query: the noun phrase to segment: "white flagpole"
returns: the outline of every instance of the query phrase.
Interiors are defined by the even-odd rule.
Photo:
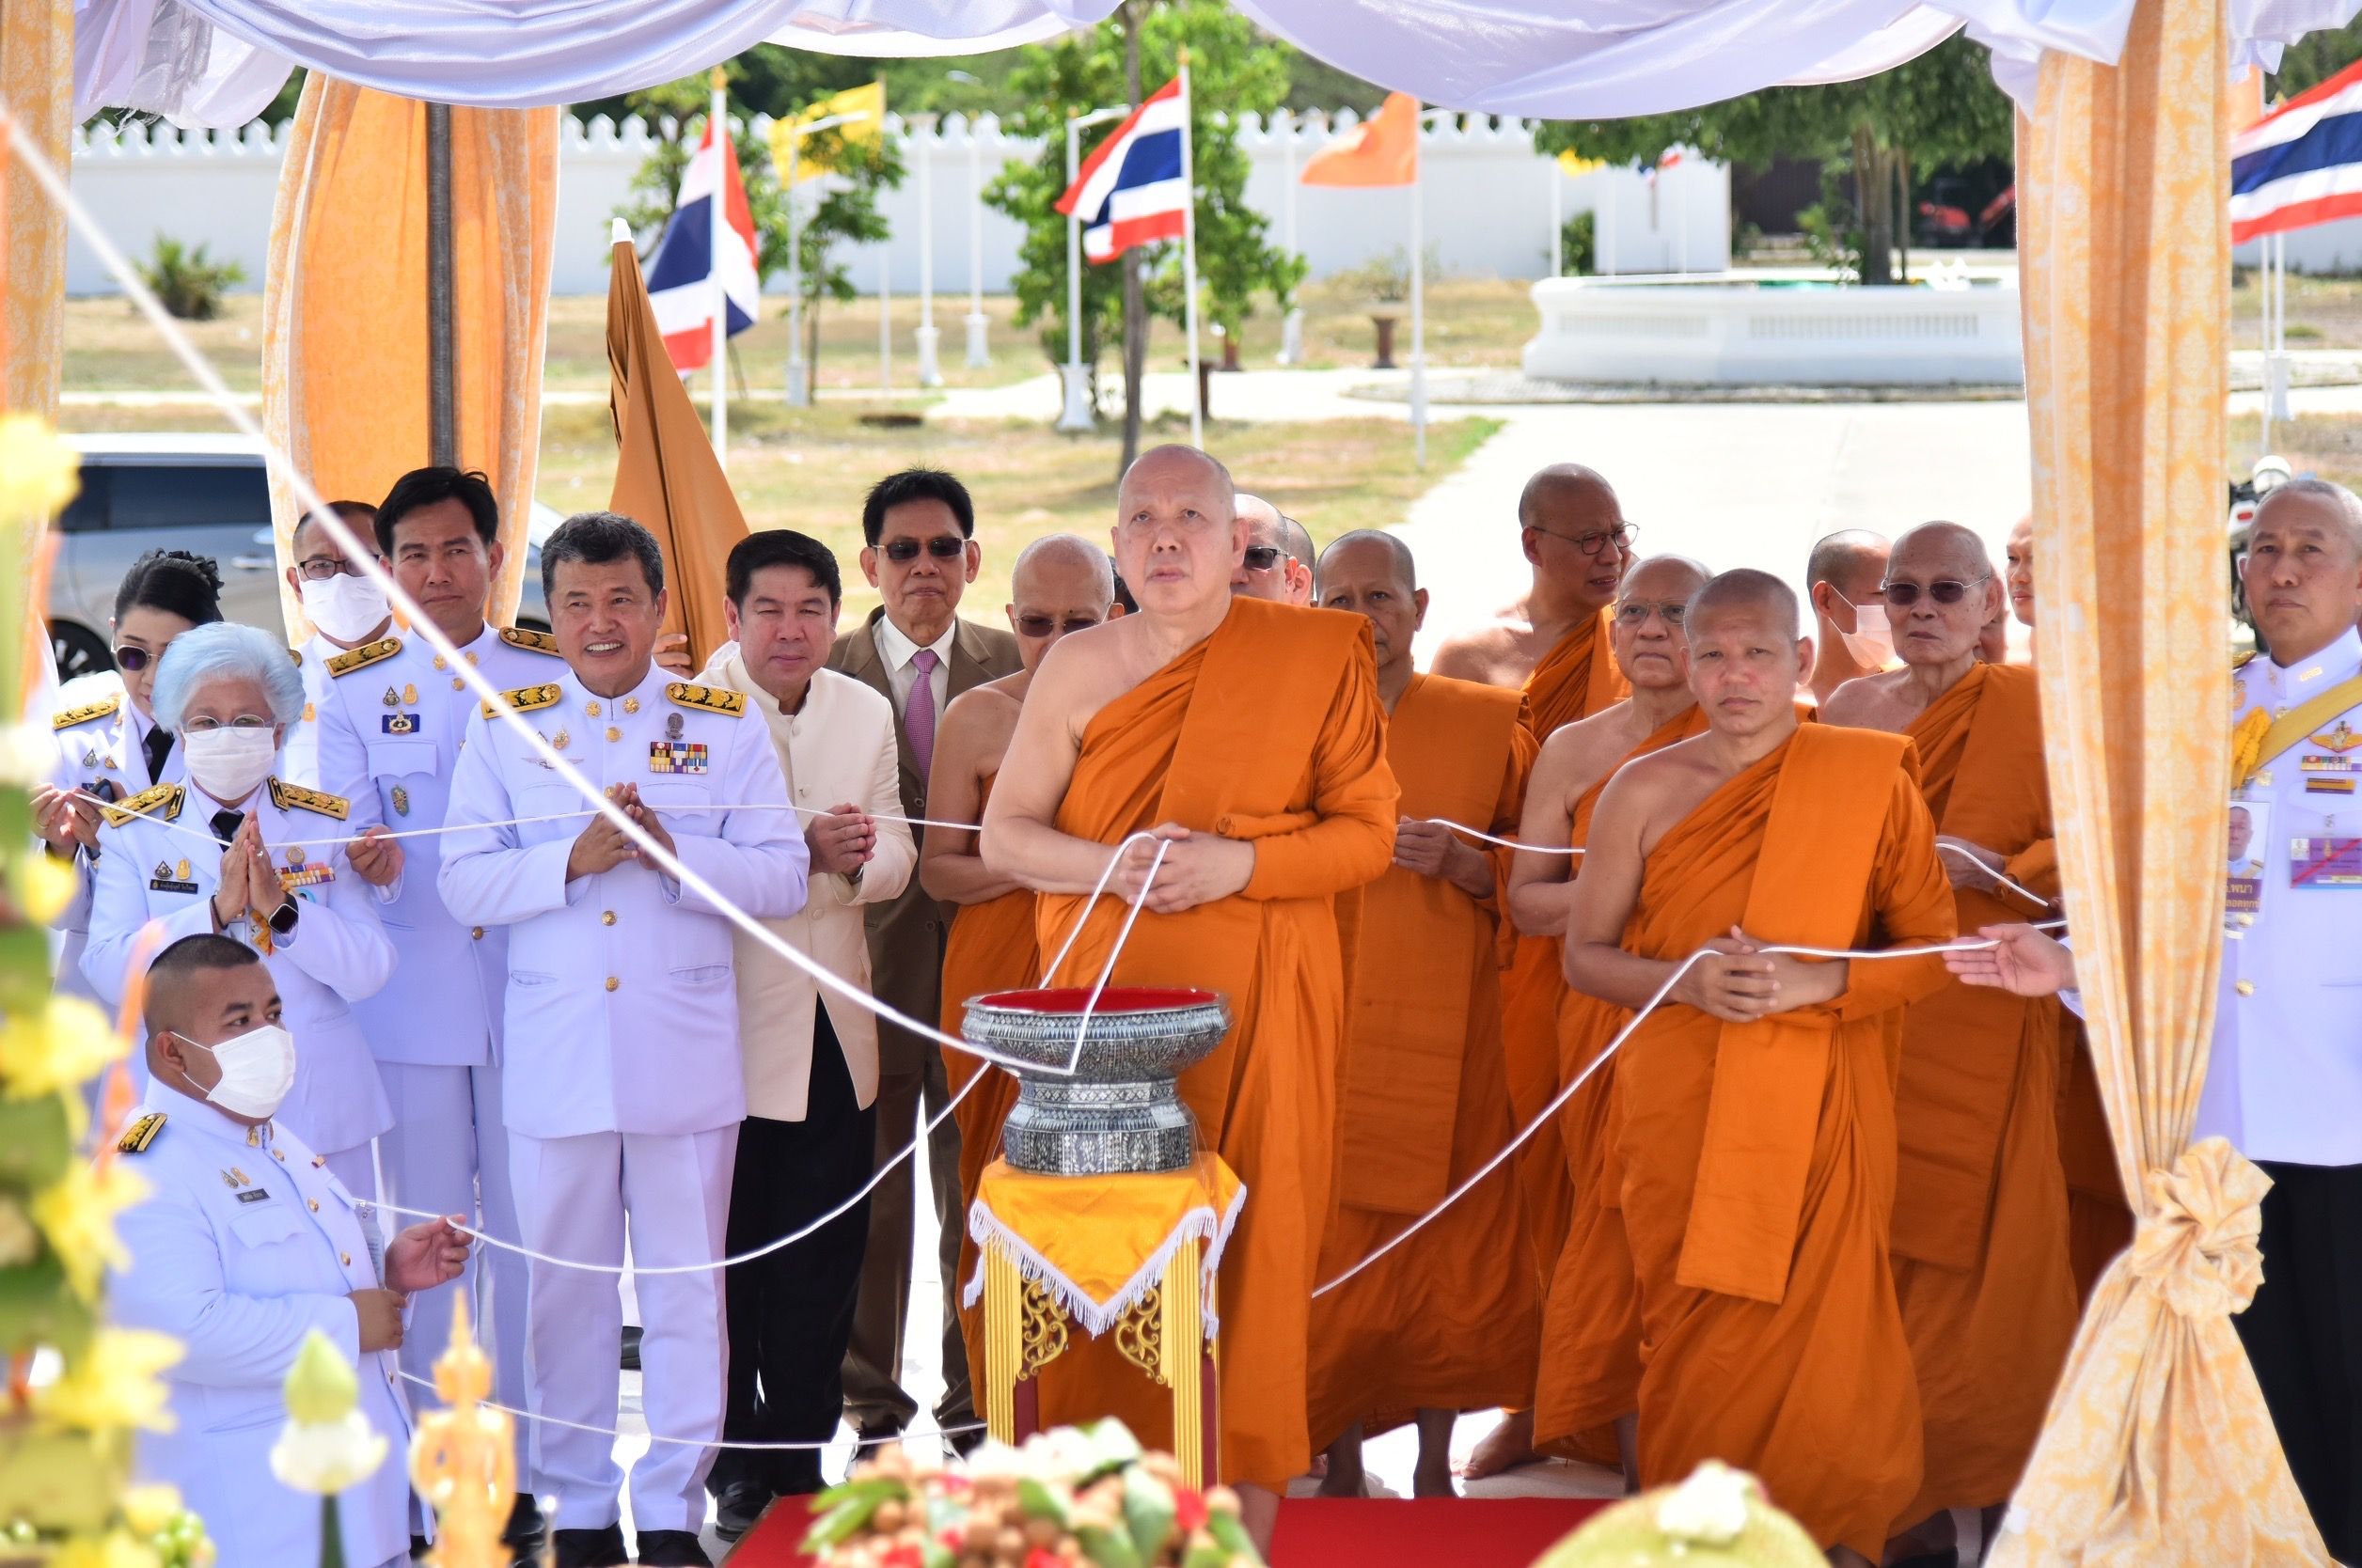
[[[727,168],[724,158],[729,134],[724,71],[718,66],[712,71],[709,133],[714,148],[716,186],[709,205],[709,259],[712,318],[710,325],[710,365],[712,390],[712,444],[717,462],[726,472],[728,457],[726,356],[728,301],[723,279],[723,259],[729,215]]]
[[[1411,369],[1409,401],[1414,432],[1415,465],[1424,470],[1426,446],[1426,386],[1424,350],[1423,183],[1423,157],[1420,143],[1424,126],[1424,113],[1413,112],[1413,174],[1410,209],[1410,284],[1412,315]]]
[[[1185,194],[1185,306],[1189,374],[1188,397],[1192,445],[1204,450],[1203,410],[1200,399],[1200,362],[1196,262],[1194,234],[1194,195],[1190,119],[1191,105],[1187,48],[1179,53],[1179,73],[1184,123],[1181,149],[1181,172]]]
[[[915,139],[906,128],[905,145],[915,140],[919,179],[921,323],[916,335],[919,382],[921,386],[933,387],[944,384],[938,363],[939,330],[936,327],[933,313],[933,204],[931,167],[933,146],[941,127],[940,116],[931,116],[918,128]]]

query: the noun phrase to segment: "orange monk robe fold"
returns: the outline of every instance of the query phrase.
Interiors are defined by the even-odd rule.
[[[2059,1004],[1949,980],[1906,1011],[1896,1111],[1899,1153],[1893,1241],[1897,1290],[1918,1373],[1927,1425],[1925,1482],[1907,1522],[1941,1508],[1994,1506],[2010,1496],[2033,1447],[2076,1325],[2077,1303],[2068,1262],[2066,1193],[2057,1143]],[[1907,731],[1919,751],[1923,792],[1938,829],[2012,858],[2053,838],[2035,674],[2024,666],[1977,666],[1923,712]],[[2023,911],[1984,890],[1955,889],[1957,922],[1962,932],[2024,917]]]
[[[1616,1063],[1611,1059],[1570,1099],[1556,1120],[1566,1152],[1571,1206],[1567,1238],[1551,1271],[1545,1301],[1535,1414],[1535,1442],[1570,1456],[1614,1466],[1620,1459],[1611,1423],[1636,1409],[1641,1374],[1639,1294],[1619,1209],[1619,1171],[1612,1162]],[[1573,1081],[1630,1018],[1630,1011],[1569,990],[1560,1010],[1561,1083]],[[1705,731],[1704,712],[1693,705],[1654,731],[1617,765]],[[1578,799],[1570,825],[1570,844],[1582,846],[1612,770]]]
[[[1559,1090],[1558,1012],[1566,995],[1563,943],[1559,937],[1520,937],[1503,921],[1502,1045],[1514,1117],[1521,1127],[1540,1114]],[[1604,710],[1630,694],[1613,656],[1608,634],[1613,609],[1603,609],[1562,637],[1539,662],[1523,687],[1530,725],[1537,741],[1545,741],[1559,728]],[[1546,1290],[1567,1230],[1570,1200],[1564,1175],[1567,1157],[1556,1123],[1539,1130],[1512,1161],[1520,1186],[1532,1270],[1539,1290]]]
[[[1639,1284],[1644,1333],[1638,1427],[1641,1485],[1670,1484],[1711,1456],[1755,1473],[1824,1547],[1842,1543],[1874,1560],[1920,1480],[1921,1411],[1887,1258],[1895,1169],[1891,1060],[1901,1008],[1944,982],[1940,958],[1855,960],[1847,993],[1829,1004],[1734,1026],[1677,1003],[1652,1012],[1619,1055],[1616,1137],[1624,1223]],[[1933,827],[1898,736],[1812,725],[1729,781],[1667,832],[1650,854],[1625,946],[1646,958],[1677,962],[1738,924],[1761,940],[1858,950],[1941,943],[1954,934],[1951,892],[1933,851]]]
[[[1326,1281],[1378,1250],[1506,1145],[1514,1130],[1498,1049],[1497,899],[1475,900],[1449,882],[1394,868],[1359,892],[1359,933],[1339,1083],[1337,1201],[1321,1247],[1318,1275]],[[1467,1409],[1522,1403],[1531,1393],[1539,1310],[1533,1278],[1513,1244],[1520,1223],[1516,1183],[1505,1169],[1477,1186],[1435,1223],[1312,1308],[1311,1437],[1323,1448],[1358,1420],[1413,1408]],[[1445,678],[1415,675],[1391,715],[1385,746],[1407,818],[1447,818],[1503,837],[1515,834],[1538,745],[1525,726],[1519,694]]]
[[[1379,877],[1390,866],[1399,791],[1384,758],[1384,727],[1367,623],[1356,617],[1238,598],[1215,634],[1101,710],[1090,722],[1055,825],[1064,833],[1108,844],[1164,822],[1255,842],[1256,867],[1243,893],[1175,915],[1142,914],[1112,971],[1115,983],[1207,987],[1228,996],[1236,1025],[1223,1044],[1179,1081],[1204,1146],[1217,1150],[1248,1185],[1243,1215],[1220,1265],[1220,1475],[1278,1490],[1310,1465],[1306,1371],[1309,1317],[1319,1244],[1331,1209],[1337,1057],[1346,1010],[1334,896]],[[1170,1445],[1170,1401],[1115,1351],[1110,1338],[1074,1345],[1043,1374],[1041,1419],[1051,1426],[1118,1413],[1151,1448]],[[1110,953],[1126,908],[1115,900],[1046,894],[1037,899],[1039,938],[1049,952],[1079,918],[1082,928],[1057,982],[1089,984]]]

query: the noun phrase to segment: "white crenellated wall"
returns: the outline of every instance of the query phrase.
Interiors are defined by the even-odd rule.
[[[1560,184],[1562,217],[1608,202],[1602,259],[1619,272],[1721,271],[1729,261],[1728,170],[1692,157],[1650,178],[1635,170],[1598,170],[1571,179],[1534,151],[1530,125],[1473,116],[1431,124],[1423,133],[1425,245],[1445,274],[1533,278],[1550,275],[1550,184]],[[76,194],[126,253],[145,259],[157,234],[208,246],[212,258],[243,263],[248,290],[260,289],[282,149],[260,122],[237,132],[197,133],[137,124],[119,134],[102,123],[75,133],[71,177]],[[931,160],[935,289],[955,317],[969,283],[970,124],[962,117],[888,118],[888,133],[902,137],[909,177],[883,199],[893,238],[882,245],[853,247],[847,259],[860,289],[874,290],[881,253],[891,256],[893,292],[914,294],[919,285],[919,158]],[[671,125],[597,118],[561,123],[554,292],[563,295],[604,292],[608,221],[656,138],[676,133]],[[1296,239],[1317,278],[1408,249],[1408,190],[1299,187]],[[1357,121],[1350,110],[1331,116],[1246,118],[1239,133],[1252,163],[1247,199],[1270,217],[1272,241],[1282,240],[1289,142],[1300,163]],[[1005,292],[1022,232],[1015,222],[986,208],[982,214],[984,290]],[[987,184],[1004,160],[1033,155],[1035,143],[1002,135],[996,118],[978,119],[972,140]],[[67,290],[77,295],[114,291],[87,246],[70,240]]]

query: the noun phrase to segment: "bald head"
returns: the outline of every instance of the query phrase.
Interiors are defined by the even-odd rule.
[[[1628,571],[1616,598],[1619,604],[1644,598],[1684,604],[1711,579],[1712,573],[1701,563],[1692,558],[1667,554],[1641,559]]]
[[[1612,485],[1597,471],[1577,463],[1555,463],[1535,471],[1522,488],[1518,506],[1519,521],[1523,527],[1544,527],[1575,513],[1595,518],[1603,512],[1614,514],[1620,522],[1620,506]]]
[[[1245,549],[1251,553],[1231,577],[1232,593],[1300,606],[1312,603],[1314,551],[1308,532],[1267,500],[1244,492],[1236,495],[1236,516],[1245,528]]]
[[[1784,581],[1767,572],[1744,569],[1715,575],[1691,598],[1683,625],[1690,656],[1690,686],[1709,726],[1720,734],[1742,738],[1793,727],[1796,721],[1795,688],[1809,669],[1812,643],[1801,635],[1799,599]]]
[[[1279,542],[1290,557],[1310,571],[1314,568],[1317,552],[1314,541],[1307,528],[1296,519],[1281,513]]]
[[[1956,523],[1936,520],[1909,528],[1894,541],[1885,569],[1889,578],[1909,574],[1954,575],[1961,582],[1993,574],[1992,562],[1984,541],[1974,530]]]
[[[1886,569],[1891,545],[1884,536],[1868,530],[1850,529],[1828,535],[1815,544],[1808,558],[1806,579],[1808,593],[1825,582],[1834,586],[1839,595],[1856,603],[1866,603]]]
[[[1616,664],[1635,691],[1666,691],[1683,686],[1689,670],[1683,625],[1688,601],[1709,581],[1710,574],[1695,561],[1669,555],[1639,561],[1629,570],[1617,595],[1616,613],[1609,635]]]
[[[1528,479],[1518,503],[1523,553],[1534,570],[1534,614],[1542,619],[1578,619],[1612,604],[1629,561],[1631,535],[1614,490],[1598,473],[1580,464],[1563,463],[1541,468]]]
[[[1094,604],[1102,619],[1114,600],[1114,569],[1110,558],[1096,546],[1074,534],[1059,533],[1039,538],[1021,549],[1012,569],[1012,590],[1016,604],[1020,606],[1047,596],[1072,601],[1079,591],[1082,601]]]
[[[1317,603],[1324,608],[1361,614],[1370,625],[1381,698],[1391,709],[1411,679],[1413,640],[1425,614],[1427,595],[1417,588],[1412,554],[1396,535],[1374,530],[1355,530],[1335,541],[1319,557]]]
[[[1124,474],[1118,489],[1119,520],[1128,514],[1126,504],[1137,489],[1153,485],[1167,488],[1179,484],[1189,488],[1207,487],[1207,494],[1220,495],[1220,513],[1225,516],[1236,516],[1237,493],[1228,468],[1209,454],[1182,443],[1159,445],[1141,454]]]
[[[1795,593],[1785,582],[1771,573],[1750,569],[1737,569],[1709,578],[1689,600],[1686,622],[1694,637],[1701,623],[1710,619],[1740,614],[1763,618],[1774,629],[1790,637],[1801,635],[1801,604]]]
[[[1324,585],[1320,598],[1326,603],[1326,586],[1332,574],[1351,567],[1359,574],[1363,557],[1373,551],[1382,553],[1386,573],[1407,595],[1418,587],[1414,557],[1407,544],[1395,534],[1382,530],[1357,529],[1339,537],[1319,555],[1316,577]]]
[[[2254,523],[2260,525],[2270,511],[2291,503],[2311,503],[2309,509],[2324,518],[2335,517],[2343,523],[2350,543],[2358,557],[2362,557],[2362,500],[2345,486],[2314,477],[2288,479],[2266,494],[2257,507]]]

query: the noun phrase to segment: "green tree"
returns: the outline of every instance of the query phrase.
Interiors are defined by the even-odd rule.
[[[1667,149],[1689,145],[1714,161],[1762,166],[1780,157],[1819,157],[1841,171],[1842,210],[1826,215],[1831,228],[1858,227],[1861,280],[1875,285],[1895,282],[1894,255],[1907,240],[1913,167],[1927,169],[2011,155],[2014,131],[2011,104],[1992,80],[1986,50],[1959,35],[1899,67],[1859,81],[1813,86],[1772,88],[1688,110],[1616,120],[1558,121],[1541,126],[1536,142],[1544,151],[1574,150],[1618,165],[1652,165]]]
[[[2362,58],[2362,18],[2340,28],[2312,32],[2284,51],[2279,71],[2267,79],[2267,103],[2301,95]]]
[[[1023,53],[1008,82],[1023,105],[1006,123],[1011,133],[1042,138],[1043,151],[1032,163],[1011,162],[986,191],[987,202],[1025,225],[1015,288],[1020,324],[1042,323],[1043,347],[1054,363],[1064,356],[1066,339],[1066,220],[1054,206],[1065,187],[1064,122],[1071,114],[1137,101],[1177,72],[1180,48],[1189,49],[1195,218],[1202,312],[1209,321],[1236,333],[1263,293],[1284,310],[1305,272],[1303,261],[1267,243],[1268,220],[1244,201],[1250,160],[1236,142],[1236,117],[1270,112],[1285,102],[1288,86],[1286,56],[1220,0],[1128,0],[1096,28]],[[1095,367],[1101,348],[1112,338],[1125,346],[1126,413],[1123,463],[1138,454],[1141,384],[1150,318],[1186,322],[1181,247],[1177,242],[1128,252],[1122,267],[1085,266],[1082,314],[1084,361]],[[1084,157],[1108,131],[1099,129],[1083,145]],[[1139,303],[1126,310],[1127,290]]]

